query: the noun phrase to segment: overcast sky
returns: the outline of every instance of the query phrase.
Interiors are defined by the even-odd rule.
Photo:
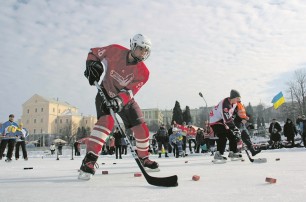
[[[236,89],[241,93],[243,103],[255,105],[261,103],[272,107],[271,99],[281,90],[288,99],[286,82],[292,79],[295,70],[305,68],[306,56],[306,0],[272,0],[268,1],[246,0],[188,0],[153,0],[149,1],[141,0],[99,0],[93,1],[71,0],[62,1],[34,0],[5,0],[0,2],[0,61],[1,67],[0,90],[0,122],[6,121],[10,113],[16,114],[16,118],[20,117],[23,103],[36,93],[49,98],[58,98],[79,108],[79,112],[88,115],[95,115],[94,99],[96,92],[95,86],[91,88],[83,75],[87,54],[90,48],[117,43],[129,48],[129,39],[139,32],[149,36],[152,42],[152,52],[146,63],[150,71],[150,79],[135,97],[142,108],[173,109],[176,100],[180,102],[182,110],[187,105],[191,108],[198,108],[205,105],[197,93],[202,92],[209,106],[216,105],[222,98],[229,96],[230,89]]]

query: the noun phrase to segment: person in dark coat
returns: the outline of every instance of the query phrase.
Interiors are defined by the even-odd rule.
[[[282,130],[281,126],[280,125],[276,120],[277,119],[272,119],[272,121],[269,127],[270,138],[270,142],[272,149],[279,148],[280,140],[281,142],[281,137],[280,133]]]
[[[168,145],[169,139],[168,133],[166,129],[164,124],[162,124],[158,130],[155,136],[158,146],[159,159],[160,158],[161,158],[162,151],[162,147],[164,148],[165,152],[165,157],[169,157],[167,153],[168,149]]]
[[[116,159],[118,159],[118,152],[119,154],[119,159],[122,159],[122,155],[121,157],[122,151],[121,145],[122,139],[121,141],[122,135],[119,130],[120,129],[116,128],[113,134],[113,136],[115,139],[115,149]]]
[[[74,144],[75,154],[75,156],[80,156],[80,143],[76,141]]]
[[[194,153],[199,153],[201,146],[203,146],[205,144],[204,139],[204,134],[203,130],[200,129],[202,128],[198,128],[196,134],[196,152]]]
[[[297,130],[294,124],[291,119],[288,118],[285,124],[284,125],[284,136],[287,137],[287,141],[290,142],[291,142],[291,147],[294,147],[295,146],[294,139],[295,135],[297,134]]]

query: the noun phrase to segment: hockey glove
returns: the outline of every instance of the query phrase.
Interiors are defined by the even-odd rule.
[[[123,106],[122,100],[121,100],[118,96],[114,98],[103,102],[104,107],[104,111],[108,113],[109,113],[109,109],[111,108],[114,112],[115,113],[120,112],[122,110]]]
[[[235,139],[237,142],[240,141],[241,137],[241,133],[239,129],[236,127],[233,129],[233,132]]]
[[[90,85],[94,85],[94,82],[97,81],[97,82],[99,81],[101,76],[103,72],[103,67],[100,61],[97,61],[89,60],[87,61],[86,62],[86,70],[84,71],[84,75],[88,80]]]

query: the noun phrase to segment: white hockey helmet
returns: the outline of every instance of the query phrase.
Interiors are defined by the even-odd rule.
[[[152,44],[149,38],[141,34],[137,34],[131,39],[130,40],[130,47],[132,52],[132,56],[138,61],[142,61],[146,60],[149,56],[151,51],[151,48]],[[147,53],[141,58],[135,57],[134,52],[135,50],[138,46],[146,49],[147,51]]]

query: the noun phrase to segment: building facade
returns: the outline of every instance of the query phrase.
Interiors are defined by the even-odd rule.
[[[70,128],[73,134],[77,129],[79,127],[89,128],[92,129],[97,120],[95,116],[84,116],[78,112],[78,108],[69,104],[69,103],[53,99],[49,99],[39,95],[35,94],[28,100],[22,105],[22,112],[21,121],[28,130],[31,135],[59,135],[63,133],[65,129]]]

